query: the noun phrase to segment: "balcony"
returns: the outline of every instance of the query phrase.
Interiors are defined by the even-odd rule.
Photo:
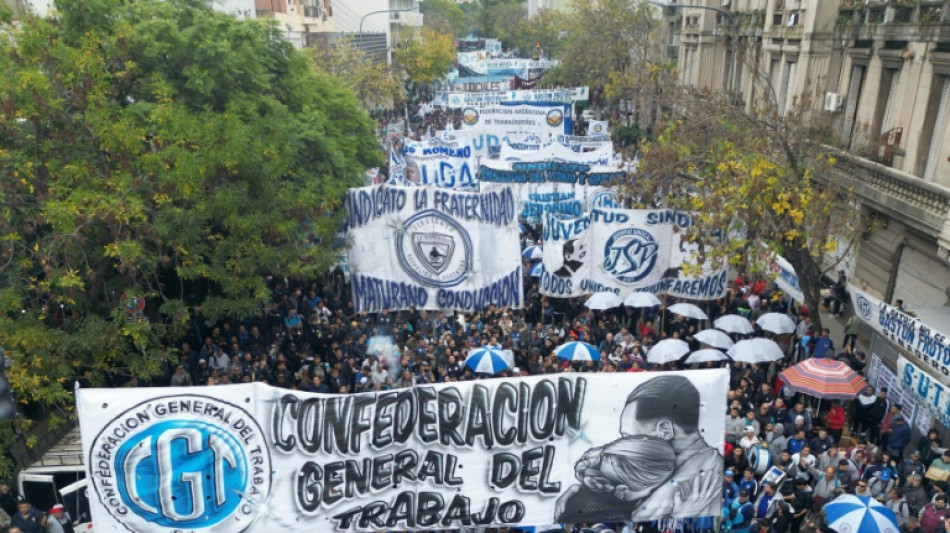
[[[853,186],[856,194],[863,202],[874,209],[906,222],[935,238],[943,251],[950,250],[950,188],[927,182],[917,177],[866,159],[843,152],[837,152],[838,163],[832,168],[831,173],[845,185]]]
[[[936,42],[950,40],[950,0],[898,0],[878,1],[867,3],[847,0],[839,10],[836,22],[836,33],[838,37],[860,40]]]

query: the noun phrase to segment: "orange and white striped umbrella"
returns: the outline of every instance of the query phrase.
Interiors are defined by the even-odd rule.
[[[814,397],[826,399],[854,399],[867,385],[865,379],[845,364],[837,360],[826,358],[811,358],[801,362],[781,372],[780,376],[791,391],[803,393]]]

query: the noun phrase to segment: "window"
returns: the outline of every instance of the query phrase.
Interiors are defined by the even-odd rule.
[[[942,153],[944,133],[947,123],[948,105],[950,105],[950,76],[942,75],[937,75],[934,79],[928,106],[928,117],[925,122],[921,138],[921,149],[927,148],[923,179],[934,182],[937,174],[937,169],[941,159],[946,154]],[[937,111],[933,114],[931,110]]]
[[[842,138],[850,148],[851,143],[858,102],[860,98],[864,75],[866,66],[862,65],[853,65],[852,69],[848,94],[846,104],[846,108],[842,133]]]

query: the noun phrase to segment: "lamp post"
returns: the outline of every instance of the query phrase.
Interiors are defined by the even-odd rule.
[[[413,7],[397,9],[378,10],[367,13],[361,17],[358,30],[358,38],[359,48],[363,50],[362,33],[363,23],[367,17],[378,14],[414,11],[416,10],[418,6],[413,6]],[[390,43],[387,41],[387,62],[389,62],[389,51]]]

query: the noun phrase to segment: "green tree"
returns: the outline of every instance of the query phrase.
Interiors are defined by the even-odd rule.
[[[438,31],[449,32],[456,38],[464,37],[472,31],[471,21],[466,13],[461,9],[457,3],[451,0],[421,0],[419,7],[420,11],[424,16],[424,24]]]
[[[527,11],[520,0],[476,0],[467,5],[470,10],[470,16],[473,23],[473,30],[479,36],[487,38],[497,38],[510,45],[507,39],[511,35],[504,31],[519,21],[523,23],[526,19]]]
[[[77,377],[92,385],[113,384],[117,376],[155,377],[175,354],[162,349],[162,339],[180,335],[190,319],[252,314],[270,297],[265,274],[308,276],[329,268],[338,252],[329,248],[338,227],[344,189],[360,183],[363,168],[380,164],[383,157],[372,134],[373,124],[349,89],[313,69],[307,58],[285,41],[277,27],[259,22],[245,22],[214,12],[204,0],[59,0],[56,19],[33,19],[0,29],[0,197],[0,344],[15,363],[8,376],[23,408],[68,409],[71,379]],[[0,425],[0,449],[10,449],[15,426],[30,423],[25,419]],[[148,304],[143,318],[131,321],[123,308],[142,297]],[[8,460],[0,456],[0,476],[11,472]]]
[[[434,82],[446,74],[451,66],[455,63],[457,56],[452,36],[447,33],[439,33],[427,26],[420,29],[405,31],[400,37],[401,46],[395,50],[394,56],[399,66],[404,69],[411,81],[425,84]]]
[[[314,48],[314,64],[317,69],[327,75],[338,78],[340,82],[353,90],[365,110],[370,111],[380,108],[391,109],[404,101],[406,97],[405,89],[395,70],[391,68],[383,61],[374,61],[349,41],[341,39],[330,42],[324,42]]]
[[[795,269],[807,304],[812,311],[819,309],[821,274],[834,269],[850,251],[857,235],[867,229],[855,202],[853,190],[827,176],[837,160],[835,150],[822,143],[827,133],[828,121],[815,111],[817,87],[807,83],[801,98],[789,104],[784,113],[761,65],[750,62],[747,66],[757,100],[748,110],[736,105],[734,95],[667,84],[665,107],[676,111],[658,124],[656,140],[645,148],[637,183],[639,198],[663,198],[663,205],[698,212],[697,225],[690,230],[690,238],[703,243],[710,256],[769,278],[768,263],[777,254],[784,256]],[[820,328],[820,315],[812,313],[814,324]]]
[[[634,98],[639,95],[646,98],[645,91],[652,93],[659,91],[657,78],[661,71],[656,37],[659,29],[654,7],[640,0],[573,0],[574,13],[569,16],[565,41],[556,57],[562,63],[547,75],[546,79],[553,83],[568,85],[587,85],[594,91],[604,94],[609,101],[615,102],[622,98]]]

